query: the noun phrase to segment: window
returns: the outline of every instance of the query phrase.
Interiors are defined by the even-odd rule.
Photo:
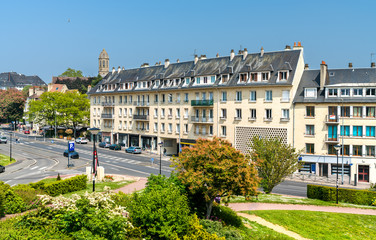
[[[289,109],[282,109],[282,119],[289,119]]]
[[[203,83],[206,84],[208,83],[208,78],[207,77],[203,77]]]
[[[158,109],[156,107],[154,110],[154,117],[157,117],[158,115]]]
[[[202,92],[202,100],[206,100],[206,92]]]
[[[127,96],[124,96],[124,103],[127,103]]]
[[[236,109],[236,115],[235,119],[238,120],[240,120],[242,117],[242,110],[240,109]]]
[[[169,108],[168,111],[168,117],[171,118],[172,118],[172,108]]]
[[[366,136],[369,137],[375,137],[375,126],[366,126]]]
[[[341,107],[341,116],[344,117],[350,117],[350,107],[346,106],[348,107]]]
[[[265,90],[265,101],[269,101],[267,102],[272,101],[272,91],[271,90],[267,90],[266,92]]]
[[[188,124],[184,124],[184,133],[188,133]]]
[[[158,80],[155,81],[155,86],[158,87],[160,83],[160,81]]]
[[[375,116],[375,107],[366,107],[366,117],[370,117],[374,118]]]
[[[209,100],[213,100],[213,92],[209,92]]]
[[[345,126],[341,126],[340,135],[343,136],[350,136],[350,126],[346,125]]]
[[[227,135],[227,131],[226,126],[221,126],[221,136],[226,136]]]
[[[133,113],[132,114],[133,109],[131,107],[129,110],[129,116],[132,117]]]
[[[284,102],[289,102],[290,98],[289,97],[290,91],[288,90],[282,90],[282,97],[281,101]]]
[[[353,107],[353,117],[362,117],[362,107]]]
[[[180,110],[178,107],[176,110],[176,118],[180,118]]]
[[[315,117],[315,107],[313,106],[306,106],[306,116],[309,117]]]
[[[162,94],[162,103],[166,102],[165,101],[165,94]]]
[[[122,103],[122,96],[119,96],[119,103]]]
[[[362,145],[353,145],[353,156],[362,156]]]
[[[228,92],[224,91],[223,90],[221,100],[222,102],[226,102],[227,100],[227,93]]]
[[[213,134],[213,127],[211,124],[209,127],[209,135],[212,136]]]
[[[189,102],[189,95],[190,94],[186,93],[184,95],[184,102]]]
[[[269,80],[269,72],[266,72],[262,73],[262,80],[265,81]]]
[[[328,146],[328,154],[331,155],[336,155],[337,153],[336,149],[333,147],[336,145],[330,144]]]
[[[362,136],[362,130],[363,132],[362,127],[362,126],[353,126],[353,136]]]
[[[350,96],[350,89],[341,89],[341,96],[346,97]]]
[[[163,107],[161,110],[161,118],[164,118],[165,116],[165,109]]]
[[[250,118],[252,119],[256,119],[256,109],[250,109]]]
[[[171,103],[172,103],[173,99],[172,98],[172,94],[168,94],[168,102]]]
[[[196,84],[200,84],[200,77],[196,77]]]
[[[241,73],[240,75],[239,73],[240,82],[247,82],[248,76],[248,74],[246,73]]]
[[[185,83],[187,86],[190,82],[190,78],[185,78]]]
[[[265,118],[268,120],[272,120],[272,109],[265,109]]]
[[[236,91],[236,100],[237,102],[242,101],[242,92],[240,91]]]
[[[314,154],[314,144],[308,143],[306,143],[306,153],[310,154]]]
[[[348,156],[350,155],[349,150],[349,145],[343,145],[343,149],[344,151],[343,155]],[[342,155],[342,147],[340,150],[340,155]]]
[[[176,100],[177,103],[180,103],[180,99],[181,101],[180,97],[180,93],[177,93],[176,96],[177,99]]]
[[[227,109],[221,109],[221,114],[220,118],[224,119],[227,118]]]
[[[226,83],[228,80],[228,75],[222,75],[222,83]]]
[[[122,129],[122,121],[119,121],[119,125],[118,128],[121,129]]]
[[[169,123],[168,126],[168,132],[171,133],[172,133],[172,123]]]
[[[355,96],[359,96],[357,97],[362,96],[363,96],[363,89],[361,88],[354,88],[353,91],[353,95]]]
[[[370,156],[374,157],[375,155],[375,146],[366,146],[366,156]]]
[[[287,72],[283,71],[284,72],[279,72],[279,80],[287,80]]]
[[[124,108],[123,114],[124,112],[124,117],[128,116],[127,115],[127,108]]]
[[[375,96],[376,94],[376,89],[374,88],[367,88],[366,91],[366,96]]]
[[[306,125],[306,135],[311,135],[311,136],[315,135],[314,126],[315,125]]]
[[[195,130],[195,134],[199,134],[199,126],[196,126]]]
[[[119,108],[119,116],[122,116],[122,108]]]
[[[259,74],[255,73],[251,73],[250,77],[251,75],[251,81],[257,81],[257,75]]]
[[[328,96],[331,97],[337,97],[338,95],[338,89],[328,89]]]
[[[184,117],[186,120],[189,116],[188,112],[188,108],[185,108],[184,111]]]
[[[215,77],[216,76],[211,76],[211,83],[215,83],[215,79],[216,81]]]
[[[176,133],[180,133],[180,124],[176,124]]]
[[[256,91],[250,91],[250,97],[249,101],[255,102],[256,100]]]

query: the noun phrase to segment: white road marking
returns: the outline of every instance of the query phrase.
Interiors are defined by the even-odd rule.
[[[39,167],[37,166],[34,167],[29,170],[33,170]]]
[[[39,169],[42,170],[48,167],[43,167]]]

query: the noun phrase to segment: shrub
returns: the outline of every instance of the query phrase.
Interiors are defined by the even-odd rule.
[[[213,207],[212,215],[222,221],[224,224],[229,225],[236,227],[242,227],[243,225],[243,223],[241,217],[238,216],[235,211],[228,207],[216,204],[214,204]]]
[[[357,204],[362,205],[371,205],[373,200],[376,196],[376,192],[372,191],[364,190],[349,189],[339,188],[338,199],[342,202]],[[315,185],[307,185],[307,197],[309,198],[318,199],[326,201],[336,201],[336,187],[332,187]]]
[[[29,184],[32,188],[37,189],[44,190],[45,188],[45,183],[41,181],[34,183],[29,183]]]
[[[3,183],[5,182],[0,181],[0,217],[3,217],[5,214],[4,204],[5,200],[5,196],[6,190],[7,192],[10,188],[10,185]]]
[[[41,202],[37,195],[40,195],[45,193],[41,190],[32,188],[30,185],[20,184],[12,188],[15,194],[22,198],[26,206],[26,210],[33,209],[34,209],[41,205]]]
[[[189,228],[187,232],[189,232],[182,238],[185,240],[203,240],[201,239],[210,240],[223,240],[227,239],[223,237],[219,237],[215,232],[210,233],[201,225],[199,219],[196,217],[198,216],[194,214],[191,219],[189,223]]]
[[[220,237],[224,237],[227,240],[237,240],[248,239],[246,235],[240,230],[234,227],[227,226],[223,226],[222,222],[207,220],[208,219],[204,219],[200,220],[200,224],[202,224],[204,228],[208,232],[214,234],[214,233]]]
[[[60,181],[59,181],[44,185],[44,191],[48,194],[52,196],[56,196],[58,195],[67,193],[81,190],[86,189],[87,185],[87,176],[85,175],[80,175],[71,178]]]
[[[61,179],[61,177],[59,173],[58,174],[58,175],[56,179],[56,181],[60,181]]]
[[[14,191],[10,189],[5,192],[5,197],[3,205],[4,207],[4,212],[7,214],[11,214],[18,213],[22,212],[26,210],[26,205],[22,198],[17,195],[13,192]]]

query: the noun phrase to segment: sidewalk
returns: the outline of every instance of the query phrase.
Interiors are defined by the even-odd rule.
[[[141,177],[137,178],[133,178],[135,179],[135,182],[132,183],[120,188],[113,191],[115,193],[122,192],[126,194],[128,194],[139,191],[145,188],[147,182],[147,178]]]

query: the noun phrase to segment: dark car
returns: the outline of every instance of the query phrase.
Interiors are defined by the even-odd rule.
[[[0,173],[3,172],[5,172],[5,166],[0,165]]]
[[[109,149],[114,150],[121,150],[121,146],[118,144],[111,144],[109,147]]]
[[[130,153],[139,153],[140,155],[141,151],[141,148],[140,147],[136,147],[132,146],[128,148],[125,150],[125,152]]]
[[[101,142],[101,144],[100,142],[98,146],[104,148],[109,148],[111,144],[107,142]]]
[[[73,159],[78,159],[79,158],[79,154],[75,151],[71,152],[70,153],[70,157]],[[63,157],[68,157],[68,150],[65,150],[63,154],[65,156]]]
[[[30,134],[30,130],[26,130],[25,129],[24,134]]]

